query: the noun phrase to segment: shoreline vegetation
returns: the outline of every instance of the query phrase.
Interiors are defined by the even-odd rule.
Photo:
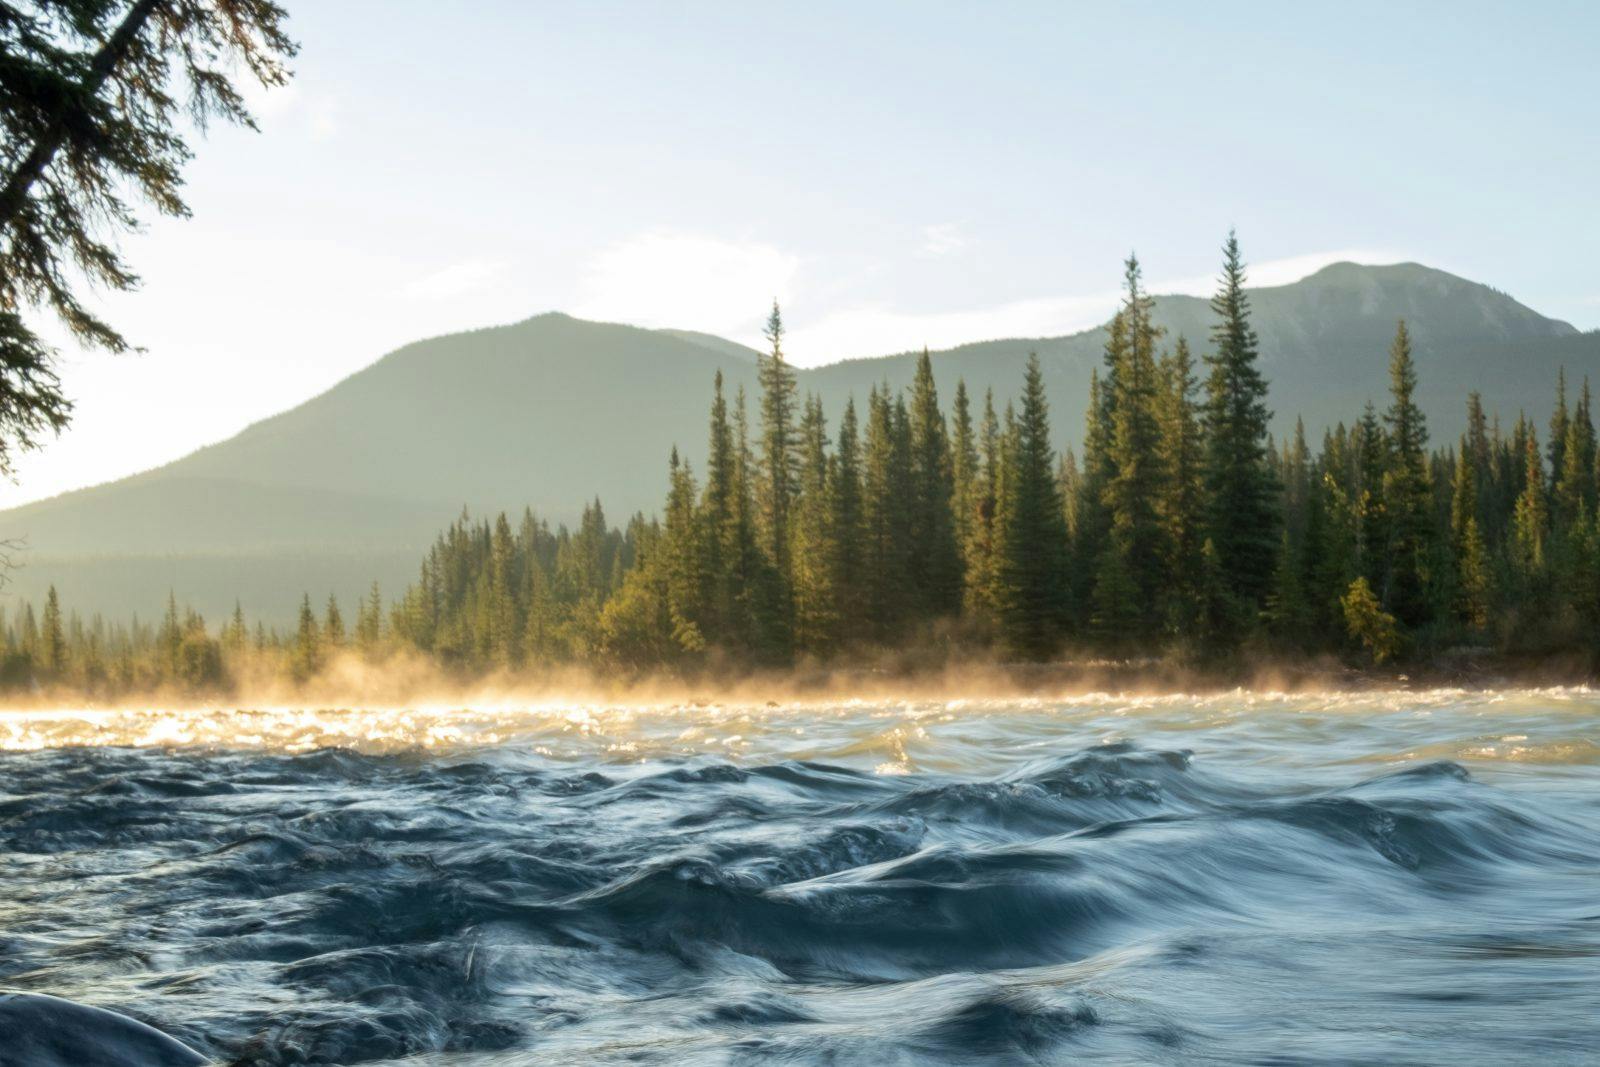
[[[972,397],[958,380],[947,413],[925,352],[909,390],[871,389],[859,414],[852,398],[831,434],[820,401],[799,395],[774,304],[752,420],[742,389],[730,400],[714,380],[703,481],[673,449],[663,514],[611,526],[597,498],[574,531],[534,517],[475,519],[464,512],[427,551],[415,583],[390,604],[375,585],[347,618],[333,596],[319,610],[306,595],[295,627],[283,632],[235,613],[218,628],[170,598],[160,622],[115,623],[66,612],[53,587],[42,606],[10,604],[0,620],[0,703],[113,702],[161,693],[175,699],[379,693],[402,702],[428,692],[555,692],[558,680],[586,680],[585,691],[750,690],[837,692],[837,679],[955,693],[977,678],[1002,690],[1230,688],[1264,678],[1316,689],[1433,679],[1444,684],[1589,681],[1600,664],[1600,468],[1587,378],[1571,403],[1563,370],[1545,439],[1524,412],[1507,431],[1476,392],[1469,397],[1466,435],[1430,449],[1405,321],[1390,346],[1389,400],[1327,430],[1315,455],[1300,424],[1290,441],[1275,442],[1237,240],[1228,236],[1208,349],[1198,366],[1184,337],[1162,337],[1136,259],[1126,261],[1123,301],[1110,326],[1103,367],[1092,373],[1085,440],[1058,456],[1036,357],[1014,402]]]

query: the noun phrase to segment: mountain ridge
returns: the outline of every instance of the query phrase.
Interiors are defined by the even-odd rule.
[[[588,321],[548,311],[510,323],[424,339],[403,345],[304,402],[157,468],[0,512],[0,528],[29,536],[28,568],[13,577],[17,593],[33,598],[54,581],[68,603],[111,611],[154,610],[170,586],[209,613],[232,608],[232,596],[207,569],[260,589],[240,590],[251,613],[285,619],[311,574],[327,578],[344,599],[376,578],[393,589],[408,578],[432,534],[461,510],[534,509],[556,520],[568,519],[598,493],[613,521],[656,508],[664,488],[666,450],[675,445],[699,467],[712,378],[721,369],[730,395],[741,385],[755,398],[754,350],[714,335]],[[1416,345],[1424,406],[1436,441],[1454,439],[1467,388],[1482,388],[1490,408],[1548,410],[1556,365],[1566,364],[1574,380],[1600,367],[1600,338],[1543,316],[1488,286],[1422,265],[1335,263],[1291,284],[1250,290],[1279,433],[1303,414],[1309,432],[1356,415],[1367,398],[1383,403],[1388,345],[1397,318],[1407,317]],[[1059,444],[1078,445],[1090,369],[1100,362],[1105,326],[1059,337],[994,339],[932,353],[945,405],[962,376],[978,403],[988,387],[1001,405],[1018,391],[1027,353],[1039,352]],[[916,350],[798,369],[802,390],[818,392],[834,425],[847,395],[861,400],[872,383],[908,384]],[[1202,296],[1160,295],[1153,315],[1169,343],[1182,333],[1199,356],[1208,348],[1210,305]]]

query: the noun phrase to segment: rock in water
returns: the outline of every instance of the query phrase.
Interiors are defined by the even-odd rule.
[[[0,993],[0,1067],[196,1067],[208,1061],[201,1054],[162,1032],[127,1016],[47,995],[20,993]]]

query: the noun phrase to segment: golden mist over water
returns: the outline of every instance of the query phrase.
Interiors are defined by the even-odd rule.
[[[39,695],[34,706],[0,710],[0,750],[22,751],[88,746],[302,753],[335,747],[370,753],[499,751],[510,755],[632,763],[653,759],[709,757],[745,763],[791,760],[836,761],[885,773],[985,769],[997,774],[1020,759],[1058,747],[1119,741],[1242,753],[1292,738],[1320,764],[1389,763],[1438,759],[1493,763],[1600,764],[1600,695],[1585,685],[1485,689],[1365,685],[1316,688],[1155,688],[1165,676],[1144,687],[1099,688],[1085,683],[1110,677],[1080,670],[1072,677],[989,666],[953,668],[914,677],[858,672],[751,676],[710,686],[682,679],[601,679],[578,673],[453,685],[426,665],[402,660],[373,667],[351,658],[325,674],[303,693],[279,685],[224,700],[166,695],[102,706]]]

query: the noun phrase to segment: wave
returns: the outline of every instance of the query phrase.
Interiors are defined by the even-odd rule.
[[[1125,707],[1089,721],[1064,711],[1052,737],[1032,707],[977,719],[941,712],[969,749],[978,730],[990,744],[954,767],[933,722],[918,760],[947,768],[875,775],[872,745],[848,759],[710,756],[681,722],[666,755],[561,756],[506,742],[450,750],[325,748],[301,754],[245,748],[66,748],[13,753],[0,759],[0,872],[12,889],[0,942],[0,984],[130,1009],[207,1056],[234,1063],[583,1061],[1012,1062],[1099,1055],[1116,1062],[1245,1062],[1274,1047],[1285,1060],[1420,1062],[1462,1056],[1566,1055],[1592,1033],[1600,954],[1600,819],[1587,763],[1517,770],[1441,758],[1352,774],[1352,757],[1457,728],[1444,717],[1397,710],[1348,724],[1366,752],[1325,745],[1316,711],[1156,733],[1162,743],[1129,742]],[[771,730],[806,729],[804,751],[836,751],[884,733],[883,709],[803,721],[776,714]],[[1515,1016],[1510,992],[1532,981],[1539,993]],[[1564,712],[1541,729],[1572,736]]]

